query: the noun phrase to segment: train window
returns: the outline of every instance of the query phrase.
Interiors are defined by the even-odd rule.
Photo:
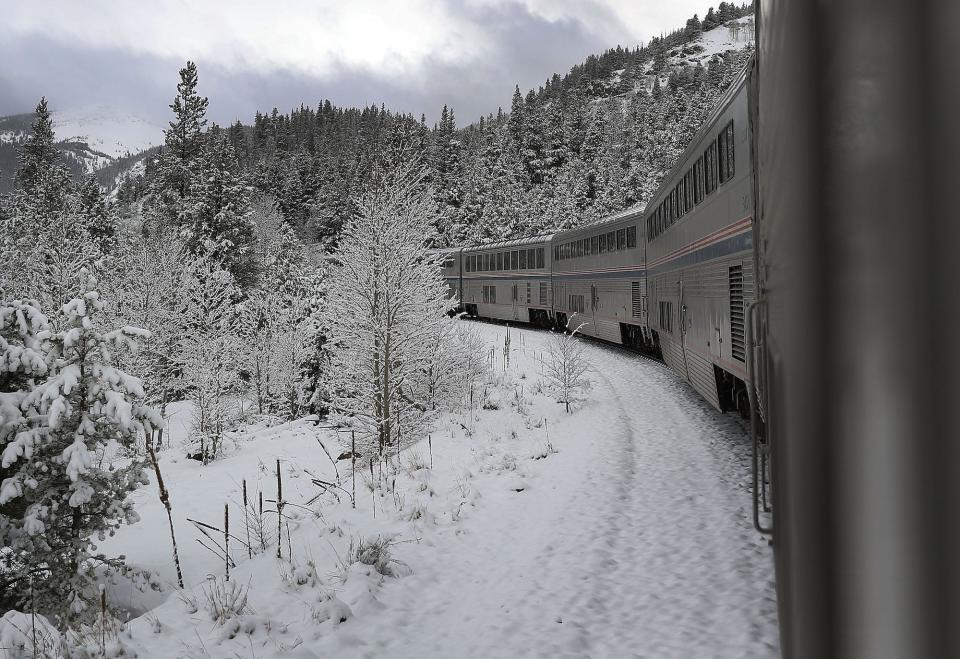
[[[519,250],[519,269],[526,269],[527,265],[527,250]]]
[[[617,242],[618,250],[622,250],[626,249],[626,228],[617,230]]]
[[[607,241],[608,251],[614,251],[618,249],[616,241],[616,233],[613,231],[607,233]]]
[[[583,313],[585,308],[583,295],[569,295],[568,306],[569,310],[576,313]]]
[[[718,175],[719,183],[722,184],[727,180],[727,146],[726,131],[722,130],[719,134],[716,141],[717,145],[718,167]]]
[[[590,256],[590,242],[588,238],[583,238],[585,239],[581,239],[582,249],[582,256]]]
[[[732,119],[728,124],[725,130],[727,136],[726,140],[727,146],[727,175],[728,179],[733,178],[735,172],[734,141],[734,127]]]
[[[637,241],[637,226],[631,226],[626,229],[626,245],[627,249],[632,249],[636,247]]]
[[[503,256],[502,252],[498,252],[496,255],[496,270],[502,270],[503,266]]]
[[[511,265],[510,269],[515,270],[519,269],[519,251],[511,251]]]
[[[684,177],[685,204],[688,211],[692,209],[694,205],[693,196],[693,169],[691,168]]]
[[[653,238],[652,229],[652,225],[653,215],[647,217],[646,222],[646,234],[649,238]]]
[[[598,244],[598,253],[604,253],[607,251],[606,246],[606,234],[599,234],[597,238]]]
[[[527,269],[535,269],[536,265],[536,253],[535,249],[531,248],[526,250],[527,254]]]
[[[595,235],[591,237],[591,254],[599,254],[599,243],[598,236]]]
[[[660,301],[658,310],[659,312],[659,324],[660,328],[668,332],[673,332],[673,320],[672,309],[673,305],[672,302],[666,301]]]
[[[716,142],[711,142],[704,154],[704,162],[705,194],[708,195],[712,193],[717,186],[717,146]]]
[[[702,157],[695,162],[693,170],[694,203],[698,204],[702,202],[704,194],[703,183],[703,162]]]
[[[545,268],[545,253],[544,248],[537,248],[537,268],[541,269]]]

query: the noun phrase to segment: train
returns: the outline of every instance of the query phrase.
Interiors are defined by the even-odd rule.
[[[758,0],[755,19],[757,51],[743,74],[727,92],[645,207],[632,208],[596,224],[517,241],[448,250],[443,272],[462,311],[470,315],[562,328],[574,323],[585,334],[657,355],[716,408],[748,414],[753,455],[752,508],[755,528],[770,538],[775,565],[781,654],[790,657],[960,657],[960,413],[960,304],[960,272],[954,255],[960,236],[954,193],[959,172],[960,67],[952,36],[960,17],[960,3],[937,0],[928,3],[835,1],[828,8],[798,0]]]
[[[753,168],[751,162],[751,125],[748,117],[749,67],[732,84],[646,206],[631,208],[596,223],[546,235],[448,250],[444,253],[443,274],[460,309],[469,316],[560,328],[578,328],[579,333],[659,356],[719,411],[737,410],[747,417],[750,412],[746,340],[746,310],[754,299],[756,275],[753,248]]]

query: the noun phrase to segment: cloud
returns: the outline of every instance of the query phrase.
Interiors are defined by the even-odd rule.
[[[58,108],[108,103],[155,118],[164,118],[177,81],[177,71],[188,58],[199,63],[201,92],[210,97],[212,118],[223,123],[238,117],[248,122],[256,110],[286,109],[304,103],[312,106],[325,97],[339,105],[385,104],[390,108],[436,119],[443,104],[453,105],[462,125],[509,102],[514,83],[526,89],[615,44],[632,45],[652,35],[680,26],[695,10],[677,3],[592,0],[359,0],[313,3],[277,0],[268,3],[239,0],[224,3],[154,0],[148,3],[122,3],[94,0],[81,3],[37,0],[7,8],[0,32],[0,114],[28,110],[42,93]]]

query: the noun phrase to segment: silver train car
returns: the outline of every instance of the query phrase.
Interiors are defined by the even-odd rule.
[[[553,263],[552,277],[555,294],[553,311],[556,324],[561,327],[579,327],[581,333],[612,342],[653,350],[654,342],[647,323],[647,287],[643,225],[643,208],[632,208],[598,223],[555,234],[552,241]]]
[[[719,410],[736,409],[749,414],[749,400],[747,388],[745,308],[754,300],[753,219],[753,186],[747,76],[746,69],[723,97],[650,202],[646,218],[647,283],[650,293],[650,326],[657,336],[664,361]]]
[[[551,276],[552,260],[550,250],[551,235],[489,244],[460,250],[460,305],[468,315],[508,321],[515,321],[548,326],[552,321],[552,305]]]

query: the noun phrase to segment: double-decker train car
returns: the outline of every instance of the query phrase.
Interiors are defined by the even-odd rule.
[[[460,251],[461,269],[460,281],[462,309],[469,315],[509,321],[532,323],[546,326],[552,322],[551,257],[549,246],[552,235],[489,244],[478,247],[465,248]]]
[[[650,326],[656,333],[664,361],[719,410],[737,408],[746,413],[750,410],[746,383],[745,307],[754,299],[753,220],[753,187],[747,77],[746,69],[723,97],[647,206],[646,227],[647,284],[650,292]]]
[[[555,234],[552,241],[553,267],[554,311],[557,324],[563,327],[572,319],[571,326],[578,326],[581,333],[616,343],[653,349],[653,337],[647,327],[647,287],[645,263],[642,208],[632,208],[600,222]]]

